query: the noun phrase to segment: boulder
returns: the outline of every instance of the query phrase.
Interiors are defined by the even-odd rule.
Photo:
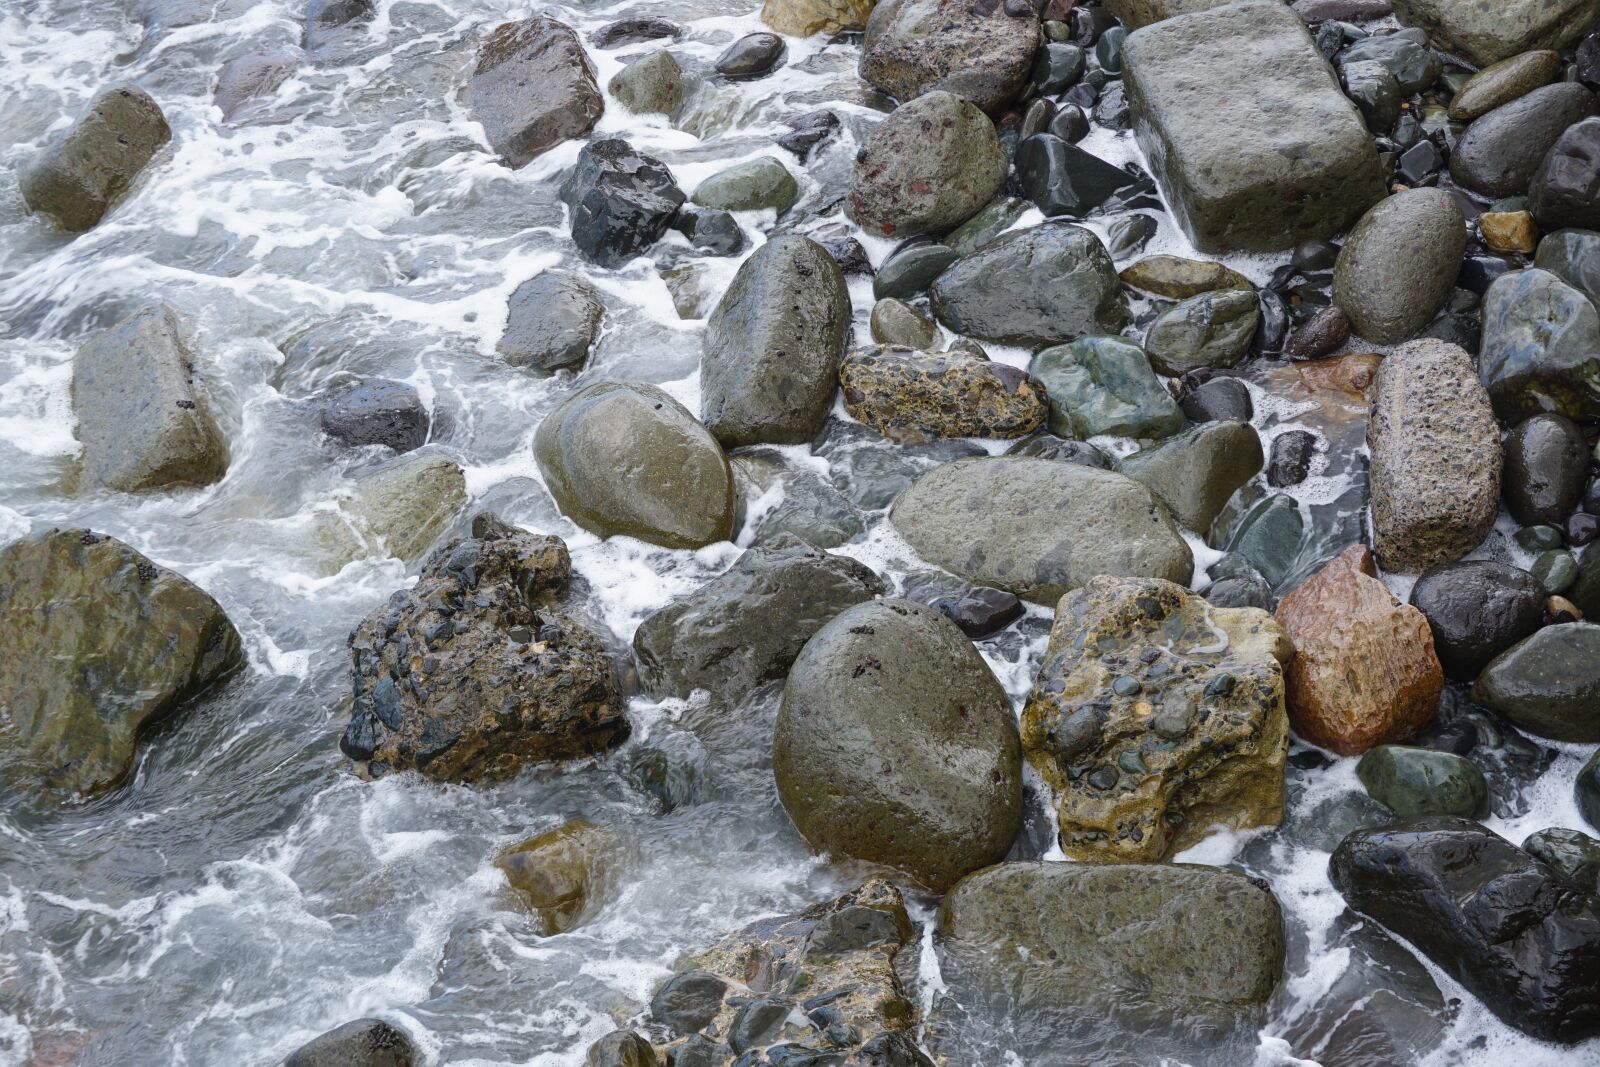
[[[954,0],[881,0],[873,9],[866,25],[859,67],[862,79],[902,103],[933,91],[948,91],[968,100],[992,115],[998,115],[1017,98],[1030,74],[1040,41],[1039,19],[1030,5],[972,4]]]
[[[428,412],[415,388],[404,383],[385,379],[367,379],[348,384],[329,397],[321,411],[320,422],[323,433],[341,443],[352,447],[381,446],[402,454],[420,447],[426,442],[430,424]]]
[[[1576,42],[1600,17],[1600,13],[1584,0],[1392,0],[1396,15],[1403,24],[1423,28],[1438,44],[1478,65],[1486,65],[1532,49],[1561,49]]]
[[[511,168],[519,168],[563,142],[588,135],[604,112],[604,102],[591,65],[576,34],[569,26],[545,15],[497,26],[482,46],[467,91],[469,117],[483,125],[489,144]]]
[[[1067,344],[1041,349],[1030,361],[1028,371],[1042,383],[1047,393],[1050,432],[1069,438],[1085,438],[1106,434],[1156,440],[1174,434],[1183,424],[1183,413],[1151,368],[1148,358],[1139,346],[1117,337],[1087,336]]]
[[[652,246],[671,225],[685,198],[666,166],[654,158],[638,153],[624,140],[612,138],[587,143],[560,188],[560,196],[571,212],[571,234],[582,255],[603,267],[619,267]]]
[[[1431,814],[1392,827],[1354,831],[1334,851],[1330,864],[1331,879],[1350,906],[1402,935],[1434,963],[1482,1001],[1500,1019],[1524,1033],[1544,1040],[1573,1042],[1600,1034],[1600,908],[1594,895],[1575,892],[1556,871],[1472,820]]]
[[[1600,182],[1595,178],[1600,169],[1600,119],[1590,118],[1572,125],[1559,137],[1534,173],[1529,185],[1529,206],[1540,227],[1548,232],[1568,228],[1600,229]]]
[[[873,9],[873,0],[764,0],[760,13],[761,21],[781,34],[798,37],[808,37],[818,34],[834,35],[842,32],[863,30]]]
[[[415,585],[397,592],[360,622],[349,637],[354,698],[352,717],[339,746],[368,778],[411,769],[439,781],[485,781],[509,777],[526,765],[577,758],[605,750],[627,737],[628,725],[607,654],[596,635],[543,603],[563,593],[570,575],[570,556],[559,538],[522,533],[488,516],[479,516],[472,537],[451,542],[428,558]]]
[[[290,1054],[282,1067],[413,1067],[424,1062],[423,1057],[405,1032],[380,1019],[364,1018],[345,1024],[314,1039]]]
[[[1499,655],[1483,669],[1473,688],[1473,698],[1529,732],[1560,741],[1600,744],[1600,626],[1586,621],[1543,627]]]
[[[1453,289],[1467,241],[1465,221],[1451,194],[1439,189],[1421,188],[1403,191],[1378,203],[1362,217],[1346,239],[1335,266],[1333,297],[1357,335],[1382,345],[1406,341],[1423,329],[1443,306]]]
[[[1018,145],[1015,155],[1017,185],[1046,217],[1064,216],[1080,218],[1092,213],[1123,192],[1141,182],[1141,177],[1118,167],[1049,132],[1040,132],[1027,137]]]
[[[1303,22],[1285,4],[1259,0],[1176,16],[1130,34],[1123,49],[1124,80],[1139,142],[1176,216],[1198,249],[1206,252],[1277,251],[1309,238],[1326,238],[1344,229],[1384,195],[1384,180],[1374,147],[1357,107],[1344,96],[1334,73],[1315,46]],[[1238,92],[1240,85],[1254,86],[1255,92]]]
[[[1172,300],[1184,300],[1218,290],[1238,290],[1253,292],[1254,288],[1249,280],[1237,272],[1219,263],[1163,254],[1144,258],[1121,271],[1119,277],[1125,283],[1135,288]]]
[[[1193,845],[1219,827],[1238,829],[1277,825],[1282,819],[1288,733],[1283,668],[1294,652],[1282,628],[1259,608],[1214,608],[1181,587],[1158,579],[1096,577],[1060,600],[1043,663],[1022,716],[1023,747],[1030,762],[1055,793],[1061,849],[1081,861],[1156,862]]]
[[[783,39],[775,34],[764,32],[755,32],[746,35],[733,42],[718,58],[713,65],[715,71],[730,80],[750,80],[764,77],[782,66],[787,54],[787,47]]]
[[[1187,864],[1101,866],[1053,862],[1012,862],[990,868],[965,879],[941,902],[933,939],[944,986],[964,1010],[929,1022],[930,1042],[950,1063],[993,1063],[980,1049],[997,1039],[1032,1063],[1125,1064],[1192,1059],[1197,1048],[1206,1050],[1206,1063],[1251,1063],[1268,1002],[1281,977],[1284,961],[1284,926],[1280,906],[1264,883],[1228,869]]]
[[[1370,796],[1402,818],[1428,814],[1444,814],[1475,818],[1484,816],[1488,809],[1488,786],[1482,772],[1466,758],[1451,752],[1400,745],[1387,744],[1375,747],[1363,755],[1357,766],[1357,775]]]
[[[1510,424],[1546,410],[1577,420],[1600,417],[1600,314],[1587,295],[1546,270],[1534,269],[1503,274],[1489,286],[1483,302],[1483,328],[1478,363],[1480,377],[1490,396],[1496,414]]]
[[[1044,384],[1016,367],[973,357],[958,351],[946,353],[919,352],[908,348],[874,346],[850,352],[839,371],[848,413],[892,441],[918,443],[940,437],[1016,438],[1027,435],[1042,425],[1047,412]]]
[[[509,299],[507,323],[495,349],[505,363],[543,374],[582,369],[599,334],[604,317],[604,307],[597,289],[585,279],[566,271],[548,269],[520,284]]]
[[[659,114],[671,118],[683,104],[687,89],[687,79],[675,56],[669,51],[661,49],[646,54],[630,62],[612,78],[607,87],[613,96],[630,111],[636,114]]]
[[[1235,1],[1231,0],[1108,0],[1102,5],[1126,28],[1131,31],[1179,15],[1212,9]]]
[[[19,177],[20,192],[29,211],[49,216],[64,232],[77,233],[89,230],[124,196],[156,153],[171,140],[171,130],[159,106],[148,94],[130,84],[112,86],[96,94],[81,117]]]
[[[1470,356],[1448,342],[1426,339],[1405,344],[1383,360],[1374,382],[1367,437],[1370,454],[1371,518],[1377,556],[1387,570],[1415,573],[1434,565],[1457,560],[1477,546],[1492,527],[1499,509],[1502,457],[1499,431],[1488,395],[1476,380]]]
[[[493,861],[522,902],[533,911],[543,935],[550,936],[572,930],[594,916],[606,892],[610,875],[609,864],[618,845],[613,832],[585,819],[575,819],[504,850]]]
[[[1587,480],[1590,456],[1588,446],[1580,429],[1570,419],[1558,414],[1547,413],[1532,416],[1513,427],[1503,443],[1505,458],[1503,483],[1506,506],[1515,520],[1522,526],[1562,524],[1577,506]]]
[[[362,476],[336,495],[333,508],[316,512],[313,539],[328,554],[327,565],[330,574],[352,561],[378,553],[410,562],[418,560],[466,506],[467,498],[464,471],[451,459],[434,453],[414,453]]]
[[[179,575],[156,564],[119,540],[80,529],[53,529],[0,547],[0,640],[7,651],[0,664],[0,785],[15,804],[101,793],[119,784],[132,772],[141,736],[230,674],[244,662],[238,633],[214,599]]]
[[[684,31],[680,25],[667,19],[648,16],[625,18],[608,23],[592,33],[589,38],[591,44],[599,48],[610,49],[662,39],[676,40],[682,37]]]
[[[1147,448],[1123,458],[1115,469],[1148,487],[1167,508],[1180,525],[1193,531],[1207,531],[1232,496],[1262,469],[1264,458],[1259,436],[1250,424],[1233,421],[1211,421],[1194,427],[1161,444]]]
[[[601,537],[629,536],[671,548],[697,548],[730,537],[735,513],[732,474],[721,448],[705,427],[665,391],[646,384],[600,381],[573,394],[541,422],[534,439],[534,457],[557,505],[570,520]]]
[[[800,834],[818,851],[893,867],[935,892],[942,892],[964,875],[1003,859],[1019,831],[1022,817],[1021,754],[1016,725],[1007,695],[969,639],[938,610],[906,600],[888,599],[859,604],[841,613],[811,636],[790,670],[777,720],[773,746],[773,768],[780,800]]]
[[[1377,745],[1409,740],[1438,713],[1443,677],[1427,620],[1419,610],[1396,599],[1376,576],[1370,551],[1360,544],[1343,551],[1333,561],[1282,599],[1274,615],[1294,643],[1296,655],[1287,672],[1289,716],[1296,733],[1307,741],[1343,755],[1358,755]]]
[[[318,49],[333,43],[343,36],[339,31],[356,23],[370,22],[376,18],[377,6],[374,0],[310,0],[307,4],[304,31],[304,42],[307,49]]]
[[[895,501],[889,517],[896,530],[923,559],[976,583],[1003,589],[1035,602],[1049,604],[1097,575],[1163,578],[1186,586],[1192,577],[1193,555],[1163,505],[1142,485],[1123,475],[1087,466],[1034,457],[1008,456],[966,459],[943,464],[924,475]]]
[[[219,72],[214,94],[214,101],[225,121],[247,114],[246,108],[275,92],[298,70],[302,57],[298,50],[285,50],[275,52],[251,53],[236,57],[224,64]]]
[[[1583,892],[1593,893],[1600,889],[1600,841],[1578,830],[1552,827],[1534,833],[1524,840],[1521,847],[1530,854],[1565,876],[1569,884]]]
[[[1050,345],[1071,341],[1086,334],[1117,334],[1129,319],[1113,261],[1093,231],[1061,222],[1048,222],[1028,229],[1015,231],[956,261],[933,284],[930,293],[936,317],[952,332],[986,341],[1023,345]]]
[[[1241,379],[1230,377],[1212,377],[1182,392],[1180,405],[1183,414],[1190,420],[1197,423],[1209,421],[1251,421],[1254,416],[1254,404],[1249,390]]]
[[[876,301],[871,313],[869,326],[872,339],[879,344],[923,350],[932,350],[938,340],[938,328],[927,313],[897,298],[884,298]]]
[[[786,233],[772,238],[743,263],[711,315],[704,333],[701,364],[701,410],[708,431],[727,448],[756,443],[796,444],[809,440],[820,428],[833,403],[841,358],[851,324],[851,303],[841,270],[823,248],[808,238]]]
[[[1580,84],[1563,82],[1535,89],[1473,121],[1456,142],[1450,161],[1450,174],[1460,185],[1491,199],[1527,194],[1533,175],[1567,127],[1596,114],[1596,95]]]
[[[584,1062],[587,1067],[659,1067],[661,1061],[647,1039],[631,1030],[617,1030],[603,1036],[588,1048]]]
[[[1454,678],[1470,681],[1495,657],[1532,633],[1542,624],[1546,592],[1541,582],[1528,572],[1504,563],[1477,560],[1449,563],[1428,569],[1413,587],[1410,601],[1428,621],[1436,654],[1446,674]]]
[[[186,341],[188,325],[175,309],[161,304],[140,310],[81,344],[73,362],[71,393],[81,451],[80,488],[129,492],[154,491],[210,485],[224,478],[229,463],[228,447],[215,420],[201,373],[207,363],[196,356]]]
[[[1203,294],[1180,303],[1158,316],[1146,332],[1143,344],[1152,366],[1161,373],[1174,377],[1205,368],[1217,369],[1234,367],[1247,353],[1261,323],[1259,304],[1254,292],[1228,289]]]
[[[1449,107],[1449,117],[1456,121],[1471,122],[1493,110],[1553,81],[1559,76],[1562,64],[1559,53],[1551,50],[1527,51],[1486,66],[1471,77],[1453,97]]]
[[[735,480],[741,539],[758,545],[788,533],[818,548],[827,549],[844,544],[863,532],[865,525],[859,510],[825,477],[809,464],[792,462],[776,448],[743,449],[729,457]]]
[[[708,177],[697,186],[690,197],[691,202],[702,207],[730,211],[773,210],[781,215],[794,205],[801,195],[798,183],[786,167],[774,157],[763,156],[722,170]]]
[[[847,609],[884,593],[884,584],[868,567],[848,557],[828,555],[790,534],[780,534],[748,551],[725,573],[646,617],[634,634],[633,647],[647,691],[682,698],[701,688],[721,700],[738,701],[763,682],[784,678],[804,645],[824,624]]]
[[[990,119],[974,105],[951,92],[934,91],[903,104],[871,131],[856,157],[845,209],[846,216],[873,236],[891,236],[898,240],[927,233],[943,234],[968,220],[995,197],[1007,175],[1007,158]]]

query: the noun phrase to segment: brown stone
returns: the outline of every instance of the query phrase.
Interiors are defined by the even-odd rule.
[[[1351,546],[1282,600],[1275,615],[1295,644],[1296,655],[1288,670],[1288,707],[1292,728],[1305,740],[1344,755],[1358,755],[1377,745],[1408,740],[1437,714],[1444,679],[1428,623],[1420,611],[1396,598],[1377,577],[1372,555],[1366,545]]]
[[[1190,259],[1169,255],[1155,255],[1144,258],[1121,271],[1118,277],[1125,283],[1135,288],[1171,299],[1183,300],[1209,292],[1226,289],[1253,291],[1253,286],[1249,279],[1220,263]]]
[[[1533,254],[1538,244],[1538,230],[1530,212],[1525,210],[1512,212],[1487,212],[1479,216],[1480,232],[1487,247],[1493,252]]]
[[[761,21],[781,34],[799,37],[863,30],[873,9],[875,0],[765,0],[760,13]]]
[[[504,872],[510,886],[536,914],[545,937],[571,930],[592,916],[603,895],[608,874],[608,862],[617,845],[614,833],[585,819],[576,819],[506,850],[497,857],[494,864]]]
[[[897,443],[919,443],[942,437],[1017,438],[1032,432],[1043,423],[1048,412],[1043,383],[1018,368],[971,357],[962,353],[931,353],[893,346],[873,346],[851,352],[844,361],[840,373],[846,407],[852,416]]]
[[[483,44],[468,89],[469,116],[482,124],[492,146],[512,168],[520,167],[564,141],[585,136],[604,113],[604,100],[585,52],[573,29],[554,19],[542,16],[498,26]]]
[[[1371,353],[1358,353],[1334,359],[1323,360],[1303,365],[1298,368],[1299,377],[1306,387],[1314,391],[1327,390],[1336,390],[1364,398],[1374,379],[1383,360],[1383,356]]]

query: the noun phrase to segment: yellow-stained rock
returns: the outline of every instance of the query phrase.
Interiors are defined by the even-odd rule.
[[[875,0],[765,0],[760,15],[762,21],[776,31],[789,36],[806,37],[819,33],[832,34],[847,30],[863,30],[875,4]]]
[[[502,852],[494,862],[505,874],[509,884],[535,912],[546,936],[567,932],[591,917],[603,898],[609,868],[618,844],[613,832],[585,819],[575,819]]]
[[[1538,244],[1538,230],[1530,212],[1525,211],[1509,212],[1487,212],[1479,216],[1480,231],[1485,243],[1490,250],[1503,253],[1534,253]]]

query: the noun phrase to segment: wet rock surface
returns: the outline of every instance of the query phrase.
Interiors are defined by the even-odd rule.
[[[50,216],[60,228],[72,234],[89,230],[125,195],[157,152],[171,140],[171,130],[159,105],[144,91],[132,85],[117,85],[96,94],[83,115],[20,179],[21,196],[30,211]]]
[[[996,115],[1017,97],[1031,70],[1040,36],[1037,15],[1009,4],[963,4],[956,0],[884,0],[873,7],[862,45],[860,75],[864,80],[902,103],[936,90],[953,93]]]
[[[560,196],[571,212],[572,239],[586,258],[603,267],[619,267],[650,247],[665,233],[686,197],[665,166],[654,158],[637,152],[623,139],[611,138],[587,143],[579,154],[578,162],[561,184]]]
[[[1232,421],[1212,421],[1192,428],[1165,442],[1123,458],[1116,470],[1147,486],[1164,503],[1181,526],[1196,531],[1207,530],[1233,494],[1261,470],[1264,458],[1259,436],[1249,424]]]
[[[1101,434],[1115,434],[1144,439],[1167,437],[1182,426],[1182,413],[1153,371],[1142,348],[1116,337],[1088,336],[1066,345],[1041,349],[1029,363],[1029,372],[1044,384],[1049,404],[1050,431],[1064,437],[1089,437]]]
[[[893,441],[919,442],[941,437],[1013,438],[1028,435],[1044,421],[1047,410],[1044,385],[1016,367],[973,358],[961,353],[927,353],[904,348],[875,346],[851,352],[842,364],[840,377],[846,408],[852,416]]]
[[[1497,711],[1519,727],[1554,740],[1593,743],[1600,742],[1600,676],[1595,669],[1596,655],[1600,653],[1600,626],[1590,622],[1573,622],[1542,628],[1499,655],[1484,668],[1473,688],[1474,699]]]
[[[497,352],[508,364],[544,374],[581,369],[587,361],[604,319],[604,305],[598,291],[585,279],[566,271],[545,271],[518,286],[509,299],[507,326],[496,346]]]
[[[604,112],[604,102],[591,66],[576,33],[565,24],[545,15],[497,27],[483,44],[468,89],[470,115],[483,125],[490,144],[511,167],[520,167],[564,141],[587,135]]]
[[[354,382],[331,396],[321,411],[320,422],[324,434],[344,444],[357,447],[379,445],[400,453],[414,450],[426,442],[430,423],[428,413],[415,389],[403,383],[381,379]]]
[[[585,819],[575,819],[506,849],[494,861],[523,905],[532,911],[544,936],[552,936],[576,928],[597,913],[608,886],[608,865],[614,861],[618,843],[613,832]]]
[[[1382,345],[1409,340],[1433,319],[1451,293],[1467,241],[1465,221],[1450,194],[1436,189],[1413,189],[1385,199],[1363,216],[1344,242],[1334,273],[1334,298],[1357,335]]]
[[[1532,574],[1512,566],[1488,561],[1464,561],[1431,568],[1422,575],[1413,588],[1410,600],[1428,620],[1436,652],[1445,672],[1453,678],[1472,679],[1495,657],[1535,631],[1542,623],[1546,590]]]
[[[358,1019],[321,1035],[292,1053],[284,1063],[284,1067],[411,1067],[422,1062],[421,1055],[405,1032],[380,1019]]]
[[[1569,126],[1596,113],[1595,95],[1582,85],[1562,83],[1538,88],[1474,121],[1460,137],[1451,156],[1450,173],[1460,185],[1488,198],[1523,195],[1542,160]]]
[[[1484,298],[1482,340],[1477,370],[1499,417],[1511,423],[1542,412],[1554,412],[1576,420],[1600,415],[1600,313],[1586,295],[1549,271],[1534,269],[1503,274],[1493,282]]]
[[[1481,65],[1491,63],[1530,49],[1565,47],[1575,42],[1600,16],[1575,0],[1509,0],[1502,2],[1435,0],[1392,0],[1396,15],[1405,25],[1421,27],[1442,45]]]

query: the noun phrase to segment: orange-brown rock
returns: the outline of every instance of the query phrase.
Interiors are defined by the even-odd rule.
[[[1299,364],[1297,369],[1302,382],[1312,390],[1334,389],[1364,397],[1374,378],[1383,358],[1380,354],[1360,353],[1336,358],[1315,361]]]
[[[1436,715],[1444,679],[1426,619],[1420,611],[1394,597],[1376,575],[1372,554],[1365,545],[1351,546],[1282,600],[1275,615],[1294,643],[1297,654],[1287,673],[1289,719],[1294,730],[1301,738],[1344,755],[1361,754],[1376,745],[1408,740]]]

